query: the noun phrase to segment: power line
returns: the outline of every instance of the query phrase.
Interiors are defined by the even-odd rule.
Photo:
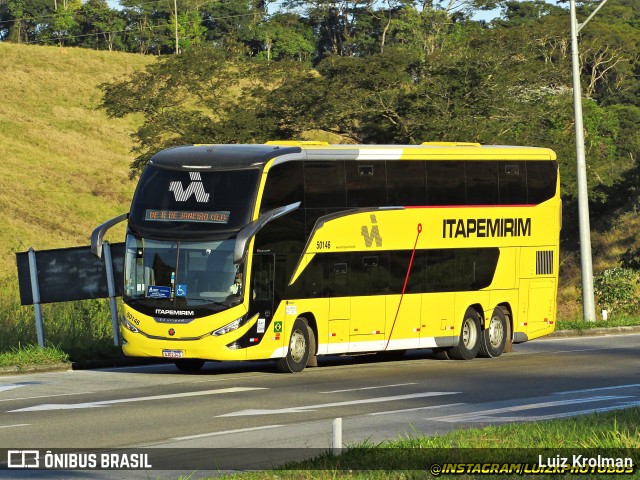
[[[158,25],[150,25],[140,29],[131,27],[121,30],[117,30],[101,31],[84,34],[74,35],[70,35],[52,36],[51,38],[41,39],[30,41],[20,42],[24,44],[34,44],[55,41],[55,42],[63,40],[91,37],[107,34],[136,33],[162,28],[162,29],[167,29],[171,28],[166,24],[160,24]],[[235,15],[216,17],[213,19],[216,20],[253,16],[253,14],[238,14],[240,15]],[[188,22],[186,26],[193,26],[194,22]]]
[[[55,17],[56,13],[32,17],[25,17],[25,16],[9,20],[0,20],[0,25],[8,23],[14,23],[20,21],[34,21],[38,22]],[[147,6],[152,4],[167,3],[167,0],[151,0],[146,2],[141,2],[134,7],[124,7],[124,10],[134,10],[140,6]],[[249,13],[247,14],[242,14],[225,16],[213,17],[214,20],[255,15],[253,13]],[[203,4],[200,8],[205,6],[219,4],[217,1],[213,1]],[[273,4],[277,6],[282,6],[284,2],[277,2]],[[123,11],[117,9],[109,8],[109,10],[116,11]],[[74,14],[80,11],[80,9],[72,11]]]

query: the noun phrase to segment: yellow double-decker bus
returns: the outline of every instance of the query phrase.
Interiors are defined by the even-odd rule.
[[[411,349],[429,348],[448,358],[469,360],[477,356],[499,357],[507,346],[551,333],[555,327],[561,209],[558,166],[552,149],[435,142],[416,145],[371,146],[282,141],[259,145],[197,145],[172,148],[153,155],[140,178],[127,219],[123,304],[120,332],[125,355],[171,358],[181,370],[197,370],[207,361],[274,359],[281,371],[299,372],[323,355],[383,352],[392,357]],[[112,220],[95,230],[94,239],[101,239]]]

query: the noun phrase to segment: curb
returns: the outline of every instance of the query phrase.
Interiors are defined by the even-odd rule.
[[[640,326],[623,326],[621,327],[593,328],[582,330],[564,330],[556,331],[546,336],[551,338],[574,337],[582,337],[606,335],[617,335],[633,333],[640,333]]]
[[[18,365],[6,367],[0,367],[0,375],[16,375],[36,373],[58,372],[67,371],[72,369],[72,364],[63,362],[61,363],[42,365]]]

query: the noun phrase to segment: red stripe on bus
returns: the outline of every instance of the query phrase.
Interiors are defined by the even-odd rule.
[[[386,345],[383,351],[386,351],[389,345],[393,331],[399,312],[401,305],[407,286],[410,273],[416,250],[419,237],[422,230],[422,225],[420,222],[417,227],[417,234],[410,260],[405,277],[405,279],[396,313]]]

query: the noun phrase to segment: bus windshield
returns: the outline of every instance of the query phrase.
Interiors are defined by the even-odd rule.
[[[142,237],[162,238],[191,241],[214,237],[222,232],[236,232],[251,221],[261,173],[258,168],[253,168],[241,170],[194,172],[166,169],[155,166],[148,166],[142,175],[133,200],[128,223],[130,232]]]
[[[126,240],[126,249],[124,271],[124,292],[125,298],[142,301],[149,306],[158,307],[200,307],[211,305],[230,307],[241,302],[243,293],[243,265],[233,264],[233,251],[236,239],[217,241],[189,242],[147,239],[128,234]]]

